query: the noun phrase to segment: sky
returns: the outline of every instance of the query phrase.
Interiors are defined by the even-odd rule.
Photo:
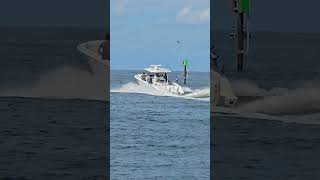
[[[0,0],[0,26],[69,26],[92,27],[108,27],[110,15],[111,37],[111,56],[113,60],[111,64],[111,69],[141,69],[151,64],[162,64],[174,70],[181,70],[181,60],[187,57],[190,61],[190,70],[199,71],[209,71],[209,20],[212,29],[231,29],[234,24],[234,15],[231,10],[230,4],[231,0],[211,0],[209,9],[209,0],[95,0]],[[318,23],[320,0],[310,0],[306,1],[298,0],[272,0],[264,1],[252,0],[252,9],[250,21],[250,27],[252,31],[256,31],[311,32],[320,32],[320,23]],[[180,41],[181,45],[177,44],[176,41]]]
[[[190,63],[189,70],[194,71],[209,72],[210,23],[210,15],[209,0],[141,0],[137,1],[127,0],[111,0],[111,20],[110,24],[111,38],[111,70],[142,70],[152,64],[160,64],[172,70],[179,71],[183,71],[182,60],[187,58]]]
[[[0,26],[64,26],[95,27],[108,28],[109,22],[110,5],[109,0],[0,0]]]
[[[130,0],[130,6],[127,5],[129,0],[0,0],[0,26],[15,25],[13,26],[34,25],[40,26],[47,25],[63,25],[86,26],[95,26],[99,27],[109,25],[109,2],[113,1],[112,4],[118,1],[116,6],[112,7],[113,11],[117,11],[119,14],[123,13],[128,15],[128,7],[148,7],[166,4],[166,6],[172,5],[173,7],[165,10],[169,11],[173,8],[185,4],[190,4],[195,7],[203,5],[204,0],[135,0]],[[307,32],[320,32],[320,23],[318,23],[320,0],[266,0],[262,1],[256,0],[251,0],[253,5],[251,18],[252,28],[259,30],[284,31]],[[231,13],[230,4],[231,0],[211,0],[212,27],[223,29],[230,28],[232,25],[233,14]],[[136,2],[137,5],[131,4]]]
[[[256,31],[290,32],[320,32],[320,24],[318,18],[320,15],[319,6],[320,8],[320,0],[261,0],[251,0],[252,4],[252,9],[250,17],[250,26],[251,30]],[[230,29],[234,24],[235,17],[231,10],[231,0],[211,0],[211,29]]]

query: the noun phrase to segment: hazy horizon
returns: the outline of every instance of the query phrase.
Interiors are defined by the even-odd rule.
[[[143,69],[149,67],[147,66],[145,67],[144,67],[141,69],[110,69],[110,71],[146,71]],[[204,73],[210,73],[210,71],[187,71],[189,72]],[[169,69],[173,72],[183,72],[183,69],[179,70]]]
[[[109,30],[105,27],[97,26],[87,26],[69,25],[51,25],[53,24],[45,25],[40,25],[36,24],[34,25],[0,25],[0,28],[71,28],[90,29],[100,29]],[[256,30],[251,30],[250,32],[258,33],[262,32],[275,33],[295,33],[312,34],[320,34],[320,32],[310,31],[297,31],[275,30],[263,29],[260,29]],[[236,31],[233,29],[211,29],[210,32],[216,32],[214,31],[221,32],[225,32]]]

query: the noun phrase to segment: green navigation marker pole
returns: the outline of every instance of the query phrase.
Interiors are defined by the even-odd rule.
[[[251,0],[233,0],[233,10],[237,15],[237,36],[236,34],[237,40],[237,70],[240,72],[244,71],[244,57],[245,53],[244,46],[244,37],[249,38],[249,34],[247,32],[245,35],[244,30],[244,15],[249,13],[250,10]],[[247,21],[249,20],[247,19],[246,19]]]
[[[183,59],[184,71],[184,83],[186,86],[187,78],[187,66],[189,66],[189,62],[186,58],[184,61]]]

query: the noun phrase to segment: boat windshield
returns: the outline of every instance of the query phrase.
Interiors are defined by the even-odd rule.
[[[141,79],[144,81],[153,82],[157,82],[164,83],[169,82],[167,73],[147,73],[149,72],[145,73],[145,71],[142,75],[141,73]]]

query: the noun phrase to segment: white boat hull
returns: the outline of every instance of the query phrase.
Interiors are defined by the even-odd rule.
[[[138,84],[145,87],[152,88],[165,93],[169,93],[175,95],[184,95],[184,93],[183,88],[179,85],[173,82],[171,84],[167,83],[154,82],[150,84],[150,83],[141,79],[141,75],[143,74],[138,74],[133,77],[137,80],[137,82]]]

